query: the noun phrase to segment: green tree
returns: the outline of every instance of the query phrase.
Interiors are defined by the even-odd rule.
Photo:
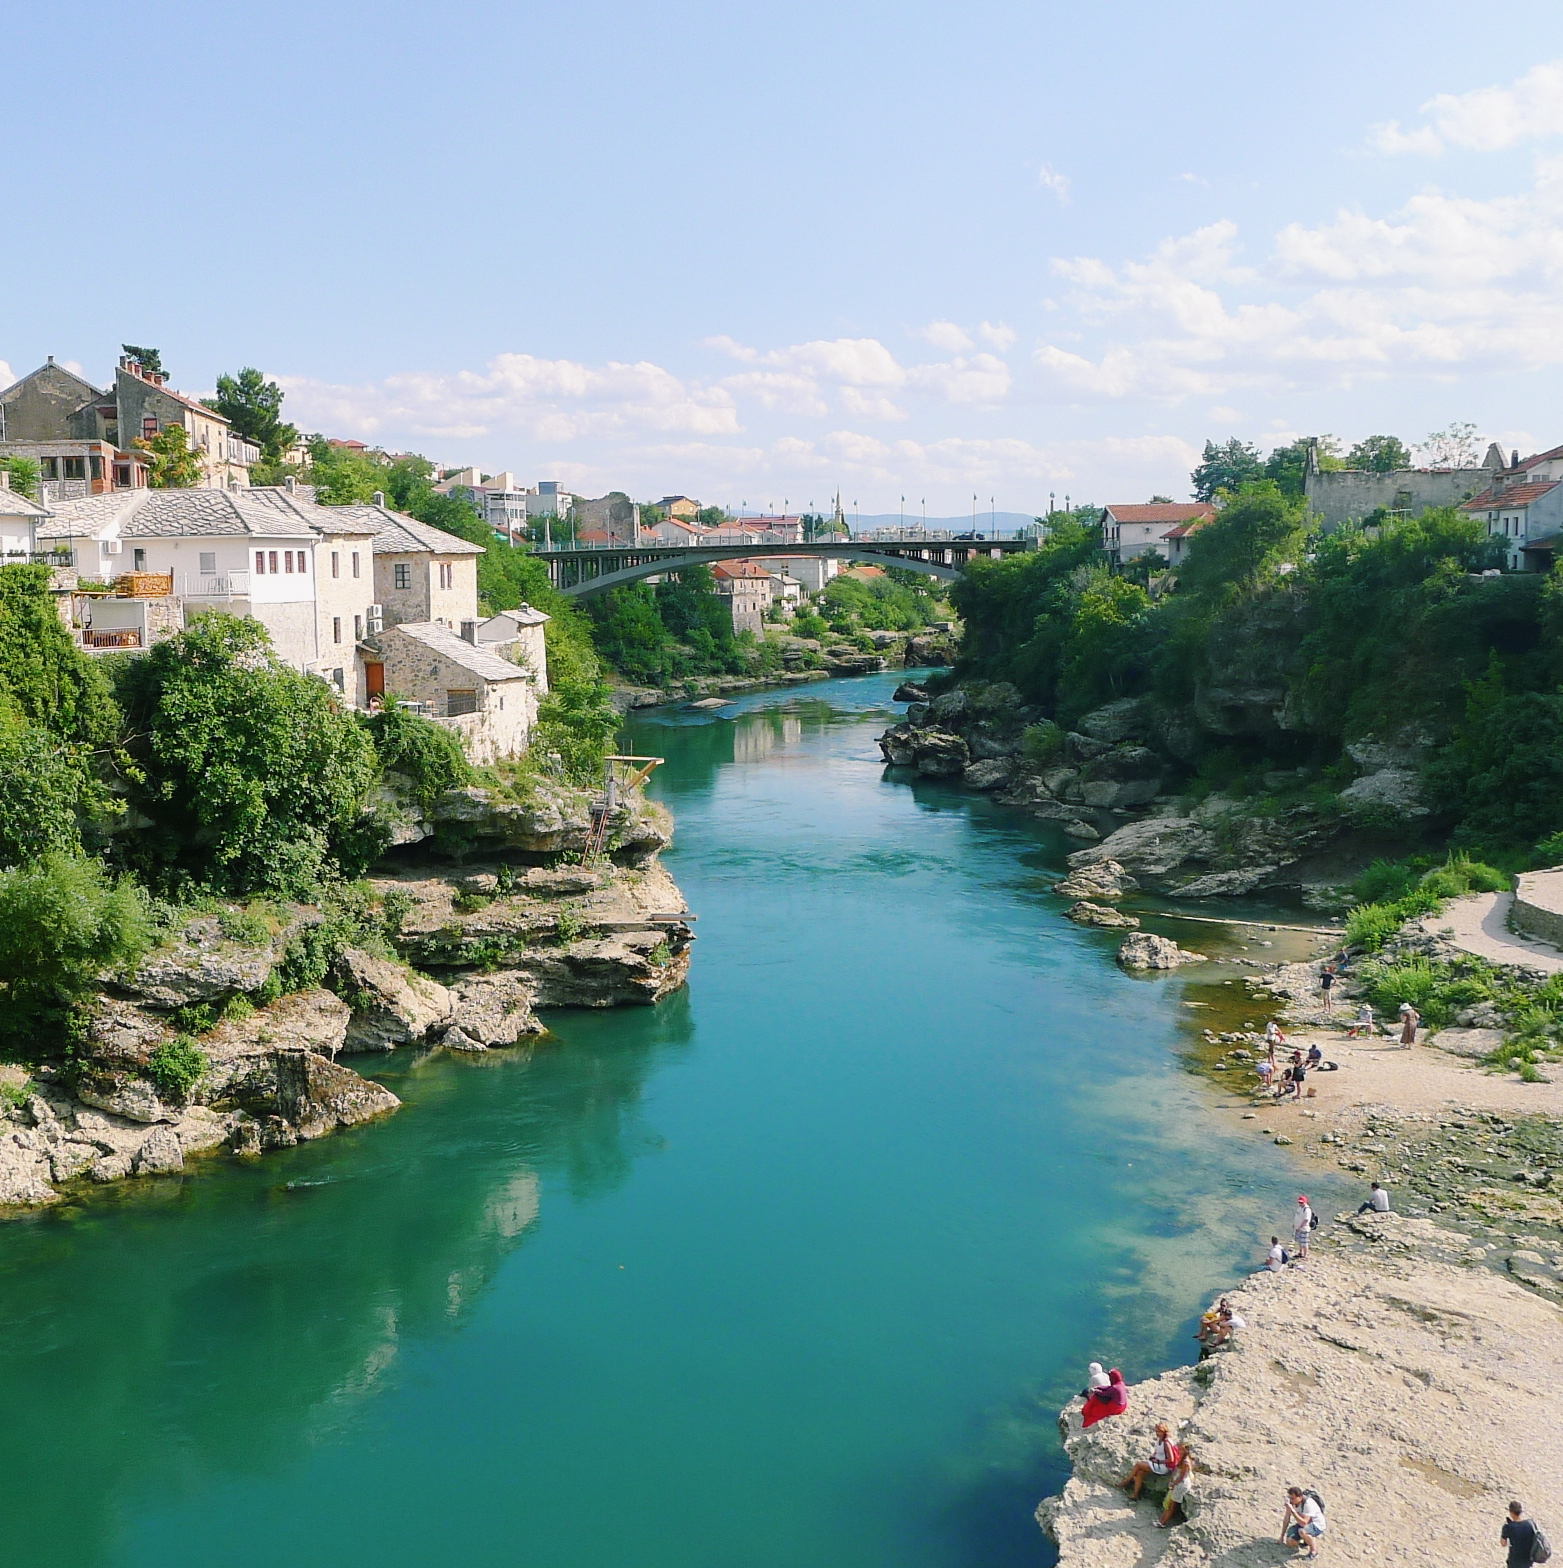
[[[371,736],[355,718],[341,710],[326,683],[291,669],[272,656],[266,630],[252,620],[211,613],[125,667],[120,688],[144,776],[133,796],[154,827],[137,838],[150,867],[165,878],[185,879],[242,894],[262,889],[293,897],[308,897],[323,877],[356,872],[382,847],[365,806],[380,771]]]
[[[1300,501],[1284,496],[1276,483],[1267,480],[1252,483],[1190,539],[1187,559],[1178,573],[1179,594],[1218,599],[1254,588],[1270,569],[1288,560],[1295,567],[1300,560],[1304,531],[1304,511]]]
[[[149,485],[153,488],[192,488],[198,485],[203,474],[199,458],[188,446],[187,432],[182,424],[169,424],[149,439],[137,438],[132,442],[134,447],[147,453],[149,457]]]
[[[1323,471],[1340,470],[1344,465],[1339,456],[1339,445],[1334,437],[1327,435],[1318,437],[1303,437],[1273,450],[1264,467],[1264,477],[1275,482],[1284,496],[1296,499],[1304,494],[1305,478],[1310,462],[1310,447],[1317,445],[1319,468]]]
[[[1196,500],[1209,501],[1222,491],[1234,493],[1247,484],[1262,477],[1264,465],[1257,448],[1234,437],[1222,445],[1206,440],[1202,462],[1190,475]]]
[[[139,346],[125,343],[120,346],[123,354],[136,362],[148,373],[156,375],[166,374],[159,349]]]
[[[103,810],[102,793],[81,750],[40,726],[17,723],[0,723],[0,867],[32,862],[51,850],[77,855],[82,851],[82,820]]]
[[[471,783],[474,774],[456,734],[392,700],[380,713],[369,716],[365,721],[384,769],[401,774],[411,782],[421,804],[428,810],[443,792]]]
[[[1378,472],[1391,472],[1412,467],[1412,453],[1396,436],[1374,435],[1357,442],[1346,455],[1345,468]]]
[[[50,570],[43,565],[0,566],[0,709],[87,748],[109,746],[119,732],[120,716],[101,667],[76,647],[61,621],[50,586]]]
[[[40,465],[36,460],[20,456],[0,457],[0,470],[10,474],[10,487],[15,491],[31,499],[38,499],[41,476]]]
[[[297,427],[281,420],[283,393],[277,382],[265,380],[260,371],[252,367],[243,367],[235,377],[224,374],[217,377],[217,394],[207,405],[225,417],[240,436],[260,448],[263,459],[272,464],[279,463],[285,452],[298,441]]]
[[[0,873],[0,1051],[14,1059],[35,1060],[67,1048],[81,1037],[84,1001],[95,991],[99,975],[133,962],[148,944],[146,905],[139,889],[129,879],[112,880],[98,861],[75,858],[50,850],[28,864]]]
[[[387,491],[388,465],[376,455],[332,446],[323,436],[310,437],[311,479],[316,488],[317,498],[323,505],[341,505],[370,502],[375,492]]]

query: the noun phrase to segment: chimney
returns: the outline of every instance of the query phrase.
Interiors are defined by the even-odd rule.
[[[1512,465],[1518,469],[1520,461],[1518,449],[1513,449],[1512,454]]]
[[[52,366],[55,362],[55,357],[51,354],[47,356],[47,363]]]
[[[284,485],[286,491],[291,494],[295,492],[297,487],[297,482],[295,477],[290,475],[285,478]]]
[[[0,490],[8,491],[11,489],[12,477],[10,470],[7,468],[0,470]]]
[[[377,491],[373,493],[372,500],[373,504],[379,508],[384,509],[386,505],[386,499],[384,491]]]
[[[463,640],[475,645],[477,640],[477,622],[468,620],[460,622],[460,635]]]

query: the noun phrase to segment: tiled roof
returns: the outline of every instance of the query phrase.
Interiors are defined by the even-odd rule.
[[[382,633],[382,637],[397,633],[410,637],[477,676],[492,682],[527,678],[527,672],[517,665],[468,642],[444,626],[431,623],[402,623]]]
[[[480,630],[500,620],[508,620],[519,626],[532,626],[545,624],[552,619],[549,615],[524,603],[517,608],[500,612],[481,623]]]
[[[1551,449],[1533,455],[1520,462],[1518,466],[1522,471],[1535,464],[1563,457],[1563,446],[1558,446]]]
[[[1207,503],[1151,503],[1145,504],[1107,506],[1105,510],[1115,521],[1139,524],[1179,524],[1197,521],[1210,521],[1217,515],[1214,507]]]
[[[1160,536],[1166,540],[1187,538],[1214,518],[1199,518],[1169,530]]]
[[[1462,509],[1470,511],[1523,508],[1532,501],[1554,489],[1563,481],[1539,481],[1485,490],[1464,505]]]
[[[128,489],[54,504],[55,518],[40,530],[40,538],[92,537],[118,520],[118,535],[123,538],[239,537],[313,538],[324,533],[359,533],[370,537],[374,531],[338,514],[345,509],[324,508],[299,492],[270,487],[243,489]]]
[[[18,489],[0,488],[0,515],[9,516],[26,516],[34,518],[42,518],[51,515],[51,508],[22,494]]]
[[[772,576],[770,572],[750,561],[743,560],[718,563],[712,568],[714,576],[721,578],[755,578],[766,579]]]
[[[428,551],[433,553],[478,555],[485,552],[483,547],[399,513],[371,504],[353,504],[321,509],[333,515],[350,516],[366,525],[365,531],[376,534],[376,553],[391,554]]]

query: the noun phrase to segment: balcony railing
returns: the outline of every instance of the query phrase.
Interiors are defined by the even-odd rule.
[[[182,597],[225,598],[248,597],[250,593],[250,573],[246,568],[222,574],[203,573],[191,576],[180,574],[178,591]]]
[[[122,574],[115,579],[115,590],[121,597],[150,598],[170,596],[174,591],[174,576],[172,572],[165,573],[134,571]]]
[[[139,648],[143,646],[141,628],[103,629],[85,628],[82,633],[82,647],[90,649],[112,649]]]

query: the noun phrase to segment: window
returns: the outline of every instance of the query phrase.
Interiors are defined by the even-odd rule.
[[[339,691],[345,691],[344,668],[338,667],[332,671],[332,683],[336,686]]]
[[[447,589],[453,587],[453,565],[442,562],[439,566],[439,585],[441,589]]]
[[[475,713],[478,707],[476,689],[452,689],[447,691],[447,716],[458,716]]]
[[[216,552],[199,552],[199,572],[204,575],[216,575]]]
[[[268,558],[268,569],[271,574],[276,574],[278,571],[278,552],[274,550],[267,552]]]
[[[351,554],[351,574],[354,579],[360,578],[360,553],[354,550]]]
[[[307,574],[307,556],[305,551],[299,550],[297,553],[297,569],[300,574]]]
[[[41,474],[44,479],[57,480],[59,476],[59,459],[52,457],[46,457],[41,460]]]
[[[142,421],[142,438],[148,440],[155,438],[158,433],[158,422],[155,416],[145,416]]]
[[[89,458],[90,474],[91,479],[95,481],[101,481],[104,475],[103,470],[103,458],[98,455],[94,455]]]
[[[340,577],[340,553],[336,551],[332,551],[330,556],[331,566],[331,575],[334,580]]]
[[[64,468],[64,479],[69,480],[81,480],[86,478],[86,461],[84,457],[68,457],[63,458]]]
[[[257,574],[264,574],[265,570],[265,552],[261,551],[255,551],[255,569]]]
[[[393,575],[394,587],[399,590],[411,589],[411,569],[408,563],[396,563],[393,568]]]
[[[362,617],[358,615],[354,615],[354,633],[355,641],[361,638],[363,634],[362,621]]]
[[[133,571],[143,573],[146,569],[146,549],[136,547],[133,551]]]
[[[342,640],[342,622],[340,617],[334,617],[332,622],[333,630],[333,642],[339,644]]]
[[[294,570],[294,551],[288,550],[283,552],[284,558],[284,568],[285,574],[292,574]]]

